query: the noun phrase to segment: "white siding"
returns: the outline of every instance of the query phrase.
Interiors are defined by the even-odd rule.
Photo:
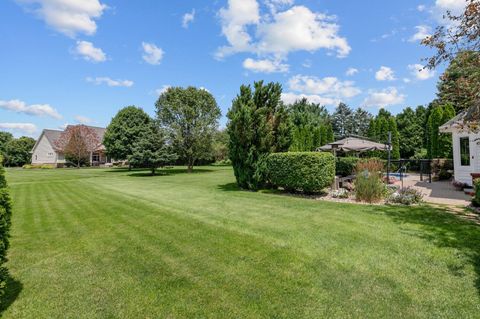
[[[472,185],[472,178],[470,174],[474,172],[480,172],[480,150],[477,139],[480,139],[480,134],[475,134],[463,132],[452,132],[453,144],[454,171],[454,178],[459,181]],[[462,166],[460,158],[460,138],[467,137],[469,138],[470,152],[470,166]]]
[[[32,154],[32,164],[57,164],[57,155],[55,151],[50,143],[43,133],[42,134]]]

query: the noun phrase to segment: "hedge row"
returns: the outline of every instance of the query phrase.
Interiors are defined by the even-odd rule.
[[[313,193],[320,192],[325,188],[331,185],[335,176],[335,158],[331,153],[309,152],[289,152],[287,153],[274,153],[269,155],[266,162],[267,174],[270,183],[275,186],[283,188],[288,191],[301,191],[307,193]]]
[[[5,290],[8,273],[4,265],[7,260],[6,256],[7,250],[9,246],[9,232],[11,221],[11,215],[12,209],[10,197],[9,195],[6,181],[4,168],[0,165],[0,298],[5,292]],[[2,163],[1,156],[0,157],[0,163]]]

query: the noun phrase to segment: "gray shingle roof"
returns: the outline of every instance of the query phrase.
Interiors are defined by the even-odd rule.
[[[57,149],[55,142],[59,139],[63,131],[57,130],[47,129],[43,129],[43,134],[47,139],[54,149]],[[94,130],[96,134],[97,134],[100,141],[100,146],[99,144],[98,150],[105,150],[105,148],[103,145],[103,140],[106,129],[106,128],[90,126],[86,126]]]

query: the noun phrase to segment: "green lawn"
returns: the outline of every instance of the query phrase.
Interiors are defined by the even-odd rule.
[[[7,170],[7,176],[15,203],[9,265],[11,273],[7,297],[1,306],[4,318],[338,318],[480,318],[480,228],[435,209],[423,207],[407,208],[330,203],[267,193],[240,191],[236,188],[231,168],[201,168],[191,175],[180,169],[171,170],[166,175],[151,177],[144,172],[117,169],[47,170]]]

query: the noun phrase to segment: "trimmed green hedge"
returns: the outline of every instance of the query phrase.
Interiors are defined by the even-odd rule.
[[[8,276],[8,272],[4,266],[4,264],[7,260],[6,254],[9,246],[9,232],[11,221],[11,217],[12,209],[11,202],[6,182],[5,176],[5,172],[0,163],[0,297],[5,293],[6,282]],[[0,162],[1,164],[1,155],[0,157]]]
[[[337,157],[336,160],[336,175],[346,176],[353,175],[355,171],[356,166],[360,159],[361,158],[355,157]]]
[[[320,192],[325,188],[331,185],[335,176],[335,158],[331,153],[309,152],[289,152],[287,153],[276,153],[270,154],[267,158],[266,166],[269,182],[275,186],[283,188],[288,191],[301,191],[307,193],[315,193]]]

